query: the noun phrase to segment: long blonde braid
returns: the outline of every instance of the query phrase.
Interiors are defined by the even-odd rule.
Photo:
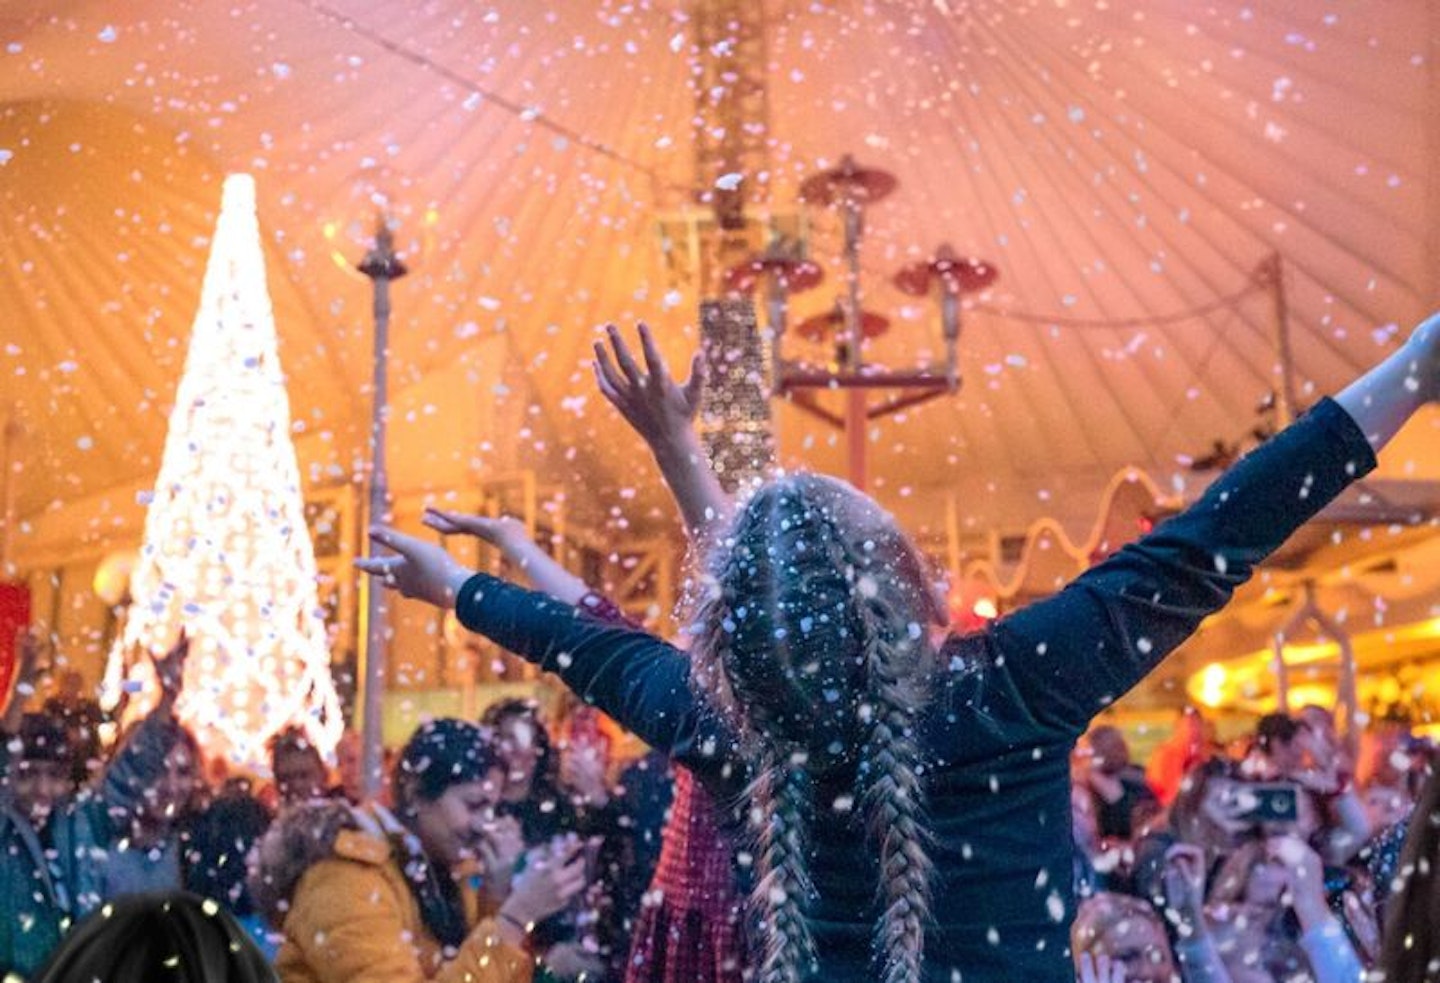
[[[900,667],[914,668],[915,655],[906,649],[920,641],[908,639],[909,627],[901,627],[903,642],[896,643],[893,626],[883,627],[883,615],[862,602],[866,625],[866,651],[872,718],[857,779],[870,835],[880,846],[880,895],[883,908],[875,933],[876,949],[883,954],[883,983],[920,983],[926,930],[930,912],[930,878],[933,871],[925,813],[921,754],[915,732],[915,707],[923,705],[923,678],[897,671]]]
[[[749,794],[757,832],[757,877],[750,904],[761,924],[760,983],[797,983],[818,965],[804,910],[812,892],[806,861],[812,771],[856,770],[854,790],[880,855],[879,905],[874,941],[885,983],[919,983],[930,897],[921,753],[915,731],[915,710],[924,705],[935,659],[924,630],[935,609],[919,556],[879,506],[832,480],[802,474],[763,488],[739,515],[699,613],[701,634],[694,651],[692,681],[739,733],[741,755],[759,765]]]
[[[761,928],[760,983],[799,983],[805,973],[816,969],[815,947],[804,912],[813,893],[805,858],[811,790],[806,763],[798,755],[787,758],[767,753],[748,796],[752,807],[752,822],[757,827],[756,877],[750,900],[751,908]]]

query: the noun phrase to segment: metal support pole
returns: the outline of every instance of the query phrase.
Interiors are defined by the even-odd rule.
[[[859,260],[859,241],[863,231],[861,203],[848,197],[845,203],[845,251],[848,265],[847,276],[846,333],[847,345],[845,370],[857,374],[863,365],[863,337]],[[867,483],[867,397],[862,390],[852,389],[847,393],[845,419],[849,481],[858,490],[865,491]]]
[[[390,315],[390,283],[407,272],[394,253],[391,231],[382,217],[377,232],[375,245],[359,266],[360,271],[372,279],[373,290],[374,347],[368,502],[367,520],[371,524],[387,522],[390,518],[386,450],[388,411],[388,338]],[[385,686],[389,636],[387,592],[366,577],[362,585],[366,593],[366,626],[361,689],[362,792],[367,801],[377,798],[383,785],[382,699]],[[376,555],[375,545],[367,538],[366,555]]]
[[[1340,712],[1337,727],[1353,753],[1358,737],[1357,719],[1358,703],[1356,680],[1357,672],[1352,642],[1348,633],[1341,624],[1325,613],[1316,601],[1314,584],[1308,581],[1303,584],[1303,600],[1301,605],[1273,635],[1274,668],[1276,673],[1278,711],[1289,713],[1289,666],[1285,657],[1285,648],[1288,637],[1300,626],[1312,625],[1335,642],[1338,649],[1339,678],[1337,682],[1336,709]]]
[[[785,367],[781,377],[781,390],[787,392],[792,390],[811,389],[828,391],[840,389],[880,389],[903,388],[944,389],[948,386],[946,377],[927,370],[872,370],[861,373],[844,372],[836,373],[792,365]]]
[[[1285,648],[1286,640],[1283,630],[1275,633],[1272,640],[1273,662],[1273,667],[1276,679],[1277,697],[1277,712],[1289,713],[1289,691],[1288,668],[1285,658]]]
[[[959,292],[942,287],[940,301],[942,320],[942,330],[946,351],[946,376],[949,392],[954,393],[959,389],[958,340],[960,332],[960,297]]]

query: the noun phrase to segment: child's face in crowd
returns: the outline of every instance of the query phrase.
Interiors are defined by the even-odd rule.
[[[529,717],[510,717],[503,721],[498,729],[500,755],[505,765],[505,797],[511,801],[523,798],[529,794],[539,764],[540,752],[536,721]]]
[[[1249,824],[1240,817],[1245,808],[1241,798],[1242,784],[1231,779],[1222,777],[1213,777],[1207,784],[1204,792],[1200,811],[1214,828],[1223,835],[1235,839],[1248,830]]]
[[[433,802],[419,802],[415,810],[415,831],[427,855],[437,864],[449,868],[476,857],[488,829],[495,821],[495,807],[500,799],[503,776],[499,769],[493,769],[483,780],[453,785]]]
[[[1124,966],[1126,983],[1168,983],[1175,978],[1175,967],[1170,956],[1169,942],[1157,919],[1137,918],[1124,918],[1098,939],[1092,951],[1096,954],[1105,954]]]
[[[276,755],[274,763],[274,779],[281,803],[289,804],[324,796],[327,776],[324,765],[317,752],[306,748]]]
[[[143,803],[137,818],[142,827],[153,832],[168,830],[180,817],[194,795],[198,782],[198,764],[189,746],[182,742],[176,745],[166,756],[162,776],[152,788],[145,791]]]
[[[21,759],[12,771],[9,782],[17,809],[28,818],[37,830],[44,827],[58,802],[71,792],[71,769],[68,763],[56,761]]]
[[[353,732],[345,732],[336,748],[336,761],[338,777],[347,797],[357,801],[362,797],[361,765],[362,749],[358,735]]]

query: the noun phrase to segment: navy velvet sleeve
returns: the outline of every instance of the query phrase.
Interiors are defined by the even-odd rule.
[[[461,624],[559,677],[582,699],[593,704],[650,745],[707,778],[722,777],[732,743],[710,714],[703,713],[689,686],[690,661],[683,653],[659,638],[628,626],[598,620],[565,603],[484,573],[477,573],[465,582],[457,596],[456,613]]]
[[[991,665],[985,669],[1005,676],[1036,724],[1077,735],[1100,710],[1134,686],[1169,653],[1194,633],[1204,618],[1224,606],[1257,565],[1352,482],[1375,467],[1375,455],[1356,423],[1339,405],[1326,398],[1300,420],[1247,455],[1217,480],[1194,505],[1075,579],[1057,595],[1009,615],[991,628]]]

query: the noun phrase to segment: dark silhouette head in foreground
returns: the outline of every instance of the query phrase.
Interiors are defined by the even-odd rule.
[[[255,943],[220,904],[192,894],[179,891],[127,896],[108,903],[72,930],[35,978],[36,983],[73,983],[100,979],[108,983],[278,983],[278,978]]]

